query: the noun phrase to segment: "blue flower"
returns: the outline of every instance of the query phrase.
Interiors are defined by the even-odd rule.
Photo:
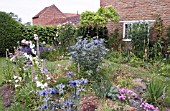
[[[72,105],[73,104],[72,101],[68,100],[67,99],[64,103],[65,106],[68,107]]]
[[[50,88],[49,93],[52,94],[52,95],[57,93],[57,90],[54,88]]]
[[[46,90],[42,90],[37,93],[41,96],[44,96],[48,94],[48,91]]]
[[[81,82],[82,85],[86,84],[88,81],[87,79],[82,79]]]
[[[165,54],[166,58],[168,55],[169,54]]]
[[[162,59],[165,61],[166,59],[167,58]]]
[[[48,72],[48,70],[42,67],[40,69],[41,73],[45,73],[44,74]]]
[[[75,86],[81,82],[78,80],[70,80],[69,82],[71,86]]]
[[[40,107],[43,109],[47,109],[48,108],[48,104],[44,104],[44,105]]]
[[[94,45],[98,45],[99,41],[100,40],[95,40],[94,43]]]
[[[164,79],[167,81],[170,79],[167,77]]]
[[[73,74],[73,72],[69,72],[65,75],[68,77],[72,76]]]

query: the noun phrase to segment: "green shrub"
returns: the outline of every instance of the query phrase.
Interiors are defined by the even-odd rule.
[[[57,30],[57,28],[56,27],[48,26],[35,26],[37,25],[32,26],[28,25],[29,26],[26,26],[21,29],[22,31],[22,39],[30,40],[34,40],[34,34],[37,34],[39,38],[39,41],[42,42],[44,41],[48,44],[53,44],[54,41],[56,36]]]
[[[64,23],[66,24],[58,25],[57,28],[57,35],[56,33],[57,37],[58,38],[56,38],[59,43],[60,47],[59,51],[60,50],[63,54],[66,54],[67,50],[67,46],[68,47],[71,45],[75,44],[76,40],[77,35],[76,37],[75,33],[76,35],[75,31],[76,33],[76,26],[70,23]]]
[[[166,92],[166,86],[164,82],[160,79],[156,78],[153,78],[147,85],[146,83],[148,94],[148,98],[149,96],[148,100],[149,102],[155,104],[159,104],[164,103],[165,100],[164,99]]]
[[[10,52],[13,52],[14,51],[14,47],[18,46],[17,45],[17,42],[21,40],[21,31],[20,29],[22,26],[19,22],[14,19],[8,14],[4,12],[0,12],[0,56],[5,56],[5,53],[6,49],[9,49]]]
[[[96,30],[98,29],[94,26],[87,26],[79,25],[77,28],[76,34],[77,38],[79,36],[83,36],[83,38],[87,37],[91,38],[95,36],[97,36],[97,32],[99,33],[98,34],[99,38],[105,38],[103,39],[108,40],[108,32],[107,27],[100,27],[99,26],[98,31]]]

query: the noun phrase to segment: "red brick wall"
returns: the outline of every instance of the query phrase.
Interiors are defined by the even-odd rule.
[[[170,25],[170,0],[100,0],[100,6],[105,7],[110,5],[114,7],[119,14],[120,16],[120,21],[133,20],[156,20],[155,15],[160,15],[160,16],[163,21],[164,26]],[[108,27],[110,31],[113,30],[113,27],[110,26]],[[114,25],[118,26],[120,25],[116,24]]]
[[[33,24],[36,25],[45,25],[52,21],[53,20],[55,19],[53,18],[66,18],[63,13],[58,12],[55,7],[52,6],[50,7],[46,10],[45,9],[44,13],[40,14],[41,15],[37,18],[34,18],[33,20]]]

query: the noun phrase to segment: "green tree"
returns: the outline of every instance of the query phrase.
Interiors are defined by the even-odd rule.
[[[4,56],[5,54],[6,49],[10,49],[8,50],[12,52],[13,50],[14,52],[14,47],[17,46],[17,41],[20,41],[21,39],[21,32],[20,30],[22,26],[23,25],[14,19],[8,14],[4,12],[0,12],[0,56]]]
[[[83,12],[81,15],[81,25],[88,26],[86,27],[91,26],[93,26],[97,28],[97,37],[98,35],[98,28],[101,27],[105,27],[108,22],[114,22],[119,20],[119,15],[115,10],[113,7],[108,7],[106,8],[103,7],[99,8],[97,12],[93,12],[89,11]]]

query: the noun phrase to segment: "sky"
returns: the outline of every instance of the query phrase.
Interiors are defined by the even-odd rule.
[[[32,22],[32,17],[34,16],[44,8],[54,4],[64,13],[77,13],[77,10],[79,14],[87,10],[96,12],[100,6],[100,0],[0,0],[0,11],[8,12],[6,13],[12,12],[17,15],[18,15],[19,18],[21,18],[23,23],[30,22]]]

